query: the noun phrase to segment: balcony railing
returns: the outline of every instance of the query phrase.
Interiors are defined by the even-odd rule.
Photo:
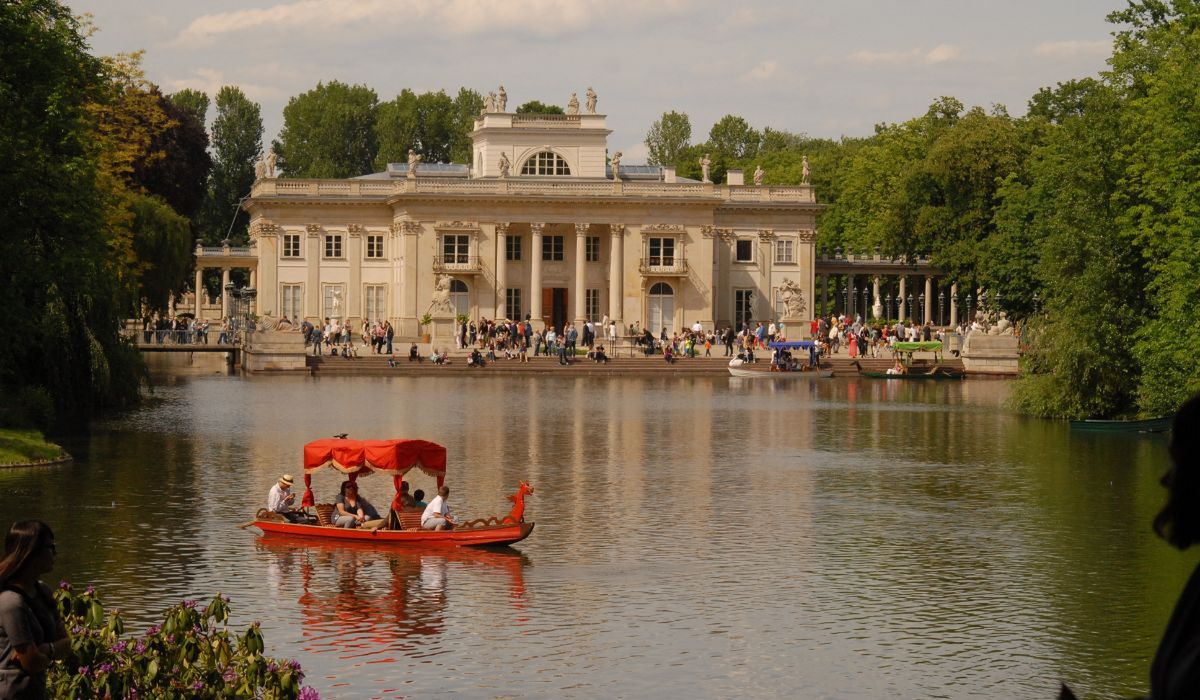
[[[646,276],[686,276],[688,272],[688,265],[685,259],[672,256],[650,256],[641,258],[639,262],[639,272]]]
[[[433,272],[477,273],[482,270],[480,259],[476,256],[456,254],[442,254],[434,257],[433,264]]]

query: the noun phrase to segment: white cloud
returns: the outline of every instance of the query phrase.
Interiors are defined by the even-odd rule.
[[[1112,49],[1112,43],[1108,40],[1085,41],[1079,40],[1066,40],[1062,41],[1040,43],[1034,49],[1034,54],[1039,56],[1055,58],[1090,57],[1099,57],[1106,56]]]
[[[921,47],[901,52],[885,52],[859,51],[850,55],[850,61],[863,65],[905,65],[924,64],[929,65],[942,63],[958,59],[962,54],[961,48],[954,45],[942,44],[927,50]]]
[[[269,32],[294,34],[298,32],[328,37],[330,30],[353,30],[367,34],[429,34],[454,37],[492,33],[508,33],[548,38],[584,31],[590,28],[612,23],[616,17],[625,25],[681,14],[689,10],[684,0],[656,0],[652,2],[628,0],[470,0],[298,0],[265,7],[204,15],[193,20],[170,43],[188,48],[205,46],[226,35]]]
[[[778,62],[773,59],[767,59],[757,64],[742,76],[742,80],[750,82],[760,82],[768,79],[778,70]]]
[[[622,162],[629,165],[640,164],[645,164],[649,156],[648,149],[644,142],[638,142],[622,149]]]
[[[209,68],[198,68],[193,71],[193,75],[181,78],[170,78],[163,81],[163,87],[167,93],[173,93],[185,89],[194,89],[204,92],[214,99],[220,88],[229,85],[236,85],[244,92],[249,99],[260,102],[279,99],[285,96],[280,87],[245,82],[229,77],[221,71]]]

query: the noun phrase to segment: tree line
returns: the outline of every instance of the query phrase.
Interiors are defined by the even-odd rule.
[[[1103,73],[1043,88],[1030,98],[1026,115],[1015,119],[1001,106],[967,108],[953,97],[939,98],[921,115],[897,124],[878,124],[872,137],[829,140],[750,126],[743,118],[728,114],[713,126],[705,143],[692,144],[688,115],[669,111],[652,125],[645,139],[652,163],[675,165],[680,174],[698,178],[698,157],[710,152],[717,177],[729,168],[764,168],[767,184],[799,184],[799,160],[807,153],[819,199],[828,205],[818,222],[818,245],[826,250],[878,251],[893,256],[931,255],[932,263],[958,280],[963,294],[982,289],[1023,322],[1026,351],[1011,404],[1021,412],[1044,417],[1101,417],[1169,414],[1200,385],[1200,357],[1190,336],[1200,323],[1200,125],[1195,106],[1200,80],[1200,7],[1187,0],[1135,0],[1107,17],[1114,26],[1113,52]]]

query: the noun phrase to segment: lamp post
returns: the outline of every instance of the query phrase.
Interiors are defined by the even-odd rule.
[[[857,316],[858,304],[857,305],[858,297],[858,289],[856,285],[851,289],[851,297],[852,301],[851,303],[852,309],[850,315],[852,319]]]
[[[924,317],[925,296],[923,292],[918,296],[918,307],[920,310],[920,322],[924,323],[929,320]]]
[[[869,291],[868,287],[864,286],[862,290],[863,300],[863,317],[865,321],[868,318],[870,313],[869,298]]]
[[[995,297],[995,305],[998,312],[1003,310],[1001,299],[1001,293],[997,290]]]
[[[904,317],[911,318],[912,314],[913,304],[914,299],[912,293],[908,294],[904,311]]]
[[[980,310],[986,315],[988,308],[986,298],[987,300],[987,294],[986,290],[980,292],[978,301],[980,306]]]
[[[938,306],[937,319],[938,325],[945,325],[944,308],[944,303],[945,295],[944,291],[939,291],[938,300]]]
[[[972,322],[974,318],[973,311],[973,295],[970,293],[968,293],[967,298],[967,306],[968,312],[967,316],[968,322],[968,326]]]
[[[848,288],[844,284],[843,288],[842,293],[844,303],[843,306],[843,314],[847,313],[849,305]]]
[[[893,313],[892,300],[892,295],[889,293],[885,298],[886,303],[885,310],[885,316],[889,316]]]

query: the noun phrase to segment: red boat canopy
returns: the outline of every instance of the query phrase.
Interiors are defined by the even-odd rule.
[[[399,510],[399,496],[402,478],[408,471],[415,467],[430,476],[435,477],[439,488],[444,484],[446,469],[446,447],[429,441],[413,439],[379,440],[356,440],[330,438],[310,442],[304,446],[304,467],[306,491],[301,505],[307,507],[314,504],[310,475],[323,468],[330,467],[348,475],[353,482],[359,476],[381,471],[392,475],[396,491],[393,508]]]

